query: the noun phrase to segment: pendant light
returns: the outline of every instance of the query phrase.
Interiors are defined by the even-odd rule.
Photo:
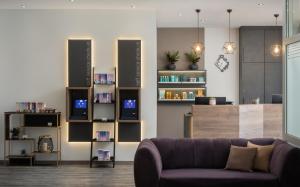
[[[231,42],[231,19],[230,14],[231,16],[232,9],[227,9],[227,10],[229,17],[229,25],[228,29],[229,35],[229,39],[227,43],[226,41],[223,47],[224,51],[225,54],[233,54],[235,49],[236,49],[236,44],[233,42]]]
[[[204,46],[203,43],[200,42],[200,25],[199,21],[200,21],[199,19],[200,9],[196,9],[197,17],[197,41],[193,46],[193,50],[199,55],[201,55],[204,50]]]
[[[271,49],[271,54],[276,57],[281,56],[281,54],[282,48],[280,44],[274,44],[273,46],[272,44],[270,51]],[[279,14],[274,14],[274,16],[276,20],[276,27],[277,25],[277,20],[279,16]]]

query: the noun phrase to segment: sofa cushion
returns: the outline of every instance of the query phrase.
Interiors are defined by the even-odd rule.
[[[248,171],[248,172],[252,171],[252,170],[254,163],[255,157],[257,152],[257,148],[240,147],[236,146],[231,146],[229,157],[226,165],[225,169],[233,170]]]
[[[263,146],[254,144],[249,141],[247,147],[257,148],[257,153],[255,157],[254,166],[253,168],[256,170],[265,171],[263,172],[268,172],[269,170],[269,164],[272,153],[274,146],[275,145],[267,145]]]
[[[255,172],[250,172],[252,173],[247,172],[233,171],[221,169],[174,169],[170,170],[163,170],[161,176],[159,186],[162,187],[279,187],[277,177],[269,173]]]

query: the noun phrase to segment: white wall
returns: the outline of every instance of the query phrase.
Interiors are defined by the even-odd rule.
[[[15,110],[15,101],[45,101],[50,107],[54,107],[63,113],[62,118],[63,125],[62,132],[62,160],[88,160],[90,143],[71,143],[67,142],[68,136],[68,127],[65,122],[65,88],[67,80],[66,77],[67,68],[66,63],[66,39],[71,38],[84,37],[93,38],[95,46],[94,50],[96,71],[106,72],[112,70],[116,63],[116,42],[117,38],[138,38],[142,39],[143,50],[142,75],[142,89],[141,93],[142,101],[142,111],[141,116],[143,121],[142,128],[142,138],[150,138],[156,136],[156,72],[157,68],[156,57],[156,17],[154,11],[112,10],[0,10],[0,109],[0,159],[3,159],[4,120],[2,115],[6,111],[10,111]],[[116,148],[117,152],[116,160],[132,160],[138,143],[118,143]],[[48,133],[38,131],[33,136]]]
[[[228,69],[224,72],[220,72],[220,70],[214,65],[220,55],[224,53],[222,48],[224,44],[224,42],[228,41],[228,29],[224,28],[205,28],[205,68],[208,72],[207,73],[207,96],[226,96],[228,101],[232,101],[237,105],[239,101],[239,53],[238,48],[239,40],[238,29],[231,29],[231,40],[236,43],[237,47],[236,52],[232,55],[224,55],[229,60],[230,64]]]

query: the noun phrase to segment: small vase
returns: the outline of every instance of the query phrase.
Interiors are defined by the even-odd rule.
[[[198,65],[193,63],[194,64],[192,64],[189,66],[190,70],[198,70]]]
[[[175,70],[176,69],[176,65],[173,63],[171,63],[167,65],[167,69],[170,70]]]

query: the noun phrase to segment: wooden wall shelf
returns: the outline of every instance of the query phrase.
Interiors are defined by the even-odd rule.
[[[23,119],[22,122],[19,127],[22,128],[55,128],[56,130],[56,146],[57,150],[53,152],[50,153],[52,154],[56,154],[56,163],[57,167],[60,163],[61,159],[61,125],[60,120],[61,114],[60,112],[50,113],[39,113],[19,112],[6,112],[4,113],[5,117],[5,130],[4,149],[4,153],[5,163],[10,163],[10,159],[27,159],[29,155],[11,155],[11,143],[14,142],[18,141],[23,142],[32,142],[31,145],[31,155],[33,156],[29,156],[34,158],[35,154],[40,154],[41,153],[35,150],[36,144],[35,146],[36,141],[34,138],[22,139],[13,139],[10,137],[11,121],[10,119],[12,115],[21,115]],[[32,158],[29,165],[33,165],[33,159]],[[53,126],[49,126],[49,123],[53,124]],[[30,118],[27,117],[30,116]]]

